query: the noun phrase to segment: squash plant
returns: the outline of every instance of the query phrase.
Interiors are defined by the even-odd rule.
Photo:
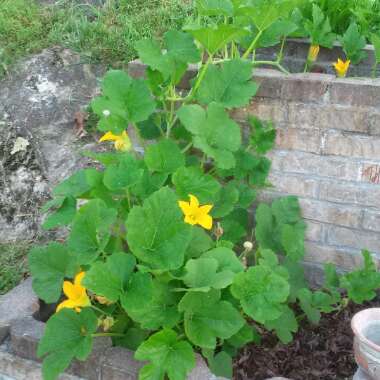
[[[283,342],[289,342],[304,315],[316,324],[321,313],[339,309],[345,305],[347,299],[340,296],[340,287],[347,288],[348,297],[358,302],[372,298],[380,280],[369,254],[365,251],[365,268],[339,278],[333,266],[326,266],[326,287],[317,291],[310,290],[306,284],[300,262],[303,258],[305,226],[296,197],[277,199],[271,206],[262,204],[257,208],[254,230],[250,211],[259,189],[266,185],[271,162],[264,156],[273,147],[276,134],[272,124],[250,116],[244,128],[231,118],[230,109],[248,105],[259,87],[252,79],[252,62],[236,56],[214,63],[213,57],[223,56],[227,44],[235,43],[243,34],[241,29],[231,25],[221,25],[215,28],[194,28],[190,32],[170,31],[165,34],[163,48],[156,41],[144,40],[137,45],[140,57],[147,66],[145,79],[134,79],[122,71],[114,70],[107,73],[102,82],[102,95],[93,100],[91,107],[99,118],[98,129],[102,132],[101,143],[113,142],[115,151],[102,153],[87,152],[99,167],[79,170],[53,190],[53,199],[44,207],[49,213],[43,226],[48,229],[68,226],[69,233],[65,243],[53,243],[32,249],[29,259],[35,293],[46,303],[57,303],[57,311],[47,322],[44,336],[39,344],[38,355],[43,358],[43,375],[46,380],[56,379],[74,359],[85,360],[91,352],[94,339],[101,336],[110,336],[115,344],[135,350],[136,359],[148,362],[140,371],[139,379],[158,379],[183,380],[195,366],[195,353],[203,354],[214,374],[232,377],[232,358],[239,348],[252,341],[259,343],[260,337],[257,327],[275,331]],[[190,64],[198,64],[198,72],[186,93],[178,88]],[[275,12],[259,27],[263,30],[278,18]],[[131,141],[132,135],[137,139],[143,154]],[[251,9],[250,18],[262,18]],[[303,310],[297,317],[294,310]]]

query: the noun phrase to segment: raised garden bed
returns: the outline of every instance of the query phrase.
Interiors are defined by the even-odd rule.
[[[380,306],[380,298],[371,301],[361,305],[351,304],[340,312],[324,316],[317,327],[303,322],[303,328],[296,334],[293,342],[287,345],[281,344],[273,334],[267,333],[263,336],[262,345],[249,345],[242,349],[234,364],[234,380],[263,380],[284,376],[292,380],[343,380],[351,378],[357,367],[353,355],[353,336],[350,325],[351,318],[357,312],[365,308]],[[38,311],[38,301],[31,288],[29,279],[0,299],[0,369],[0,376],[5,375],[17,380],[24,380],[26,375],[30,379],[37,380],[41,378],[41,367],[36,355],[37,345],[43,334],[45,324],[35,318],[41,315]],[[98,338],[91,357],[85,362],[74,361],[67,373],[61,376],[60,380],[79,380],[80,378],[88,380],[135,380],[139,369],[143,364],[133,359],[133,352],[120,347],[111,347],[110,339]],[[219,379],[210,373],[204,361],[198,358],[197,367],[188,378],[192,380],[216,380]],[[21,295],[25,296],[22,310],[18,307]],[[17,314],[7,313],[6,310],[17,310]]]

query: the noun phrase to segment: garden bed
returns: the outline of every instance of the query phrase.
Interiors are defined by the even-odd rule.
[[[277,338],[271,333],[264,334],[261,346],[255,345],[249,345],[242,349],[239,356],[235,362],[235,371],[234,378],[238,380],[248,379],[253,380],[261,380],[271,376],[282,375],[293,380],[343,380],[351,378],[357,367],[354,357],[353,348],[353,335],[350,324],[355,313],[370,307],[380,307],[380,298],[378,297],[372,301],[361,305],[349,304],[347,308],[335,313],[323,315],[319,325],[312,325],[308,323],[304,323],[302,328],[295,334],[293,342],[286,345],[279,343]]]
[[[340,312],[323,316],[319,325],[315,326],[305,323],[300,331],[296,334],[293,342],[286,345],[279,343],[277,338],[271,333],[265,333],[261,345],[249,345],[242,349],[234,364],[234,380],[263,380],[276,376],[284,376],[293,380],[344,380],[351,377],[357,369],[353,355],[353,336],[350,326],[351,317],[357,312],[368,307],[378,307],[380,303],[380,297],[370,302],[360,305],[351,304]],[[12,376],[17,380],[24,378],[18,376],[28,370],[33,370],[37,377],[40,372],[40,365],[37,360],[35,352],[39,339],[42,337],[45,325],[31,316],[36,300],[30,285],[30,280],[17,287],[4,299],[0,301],[0,325],[8,324],[10,328],[4,345],[0,346],[0,374]],[[141,367],[141,363],[134,361],[132,352],[120,347],[111,347],[108,339],[99,338],[93,353],[86,362],[76,362],[69,368],[69,373],[91,380],[106,380],[137,379],[137,371]],[[21,293],[25,299],[30,298],[30,305],[23,310],[19,309],[17,319],[13,314],[13,321],[4,322],[6,308],[13,310]],[[199,361],[197,368],[189,378],[198,380],[215,379],[208,371],[203,361]],[[68,379],[72,380],[76,377],[66,375],[61,379]],[[28,306],[27,301],[23,304]]]

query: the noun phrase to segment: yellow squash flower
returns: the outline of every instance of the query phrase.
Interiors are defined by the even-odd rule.
[[[183,212],[185,216],[184,221],[189,224],[194,225],[198,224],[204,228],[210,230],[213,222],[212,217],[208,214],[214,205],[206,205],[200,206],[198,199],[193,195],[189,194],[190,202],[183,201],[179,201],[179,206]]]
[[[340,60],[342,59],[337,59],[339,60],[335,63],[334,64],[335,69],[338,77],[343,78],[345,77],[349,68],[350,64],[350,60],[344,61]]]
[[[57,307],[56,311],[59,312],[63,308],[70,308],[74,309],[78,312],[80,312],[82,307],[86,307],[92,305],[86,291],[86,288],[81,285],[81,283],[85,275],[85,272],[80,272],[75,276],[74,283],[68,281],[64,281],[63,286],[63,291],[67,298],[68,299],[60,303]]]
[[[308,61],[313,62],[315,62],[316,61],[319,54],[320,48],[320,46],[318,45],[311,45],[309,49],[308,57]]]
[[[128,151],[131,149],[132,145],[131,141],[126,131],[123,131],[121,135],[116,135],[111,132],[108,132],[101,137],[99,141],[99,142],[108,141],[114,141],[115,149],[121,151]]]

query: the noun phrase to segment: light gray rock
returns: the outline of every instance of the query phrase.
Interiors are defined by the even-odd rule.
[[[87,106],[98,90],[98,80],[106,71],[100,66],[93,66],[81,63],[79,55],[62,48],[52,48],[20,63],[11,74],[0,83],[0,232],[1,230],[0,243],[33,239],[38,233],[41,222],[40,207],[47,199],[51,188],[70,174],[81,165],[86,165],[86,161],[81,155],[81,151],[92,148],[96,145],[94,137],[89,136],[84,139],[79,139],[74,130],[75,113]]]
[[[8,334],[11,323],[16,319],[27,317],[34,313],[39,307],[37,298],[32,289],[32,283],[31,278],[29,278],[6,294],[0,297],[0,344]]]
[[[42,380],[41,368],[41,364],[34,361],[24,359],[7,352],[0,351],[0,380]],[[72,375],[66,374],[62,374],[59,378],[59,380],[85,380],[78,377]]]
[[[359,368],[355,374],[353,378],[353,380],[371,380],[371,379],[364,371]]]

